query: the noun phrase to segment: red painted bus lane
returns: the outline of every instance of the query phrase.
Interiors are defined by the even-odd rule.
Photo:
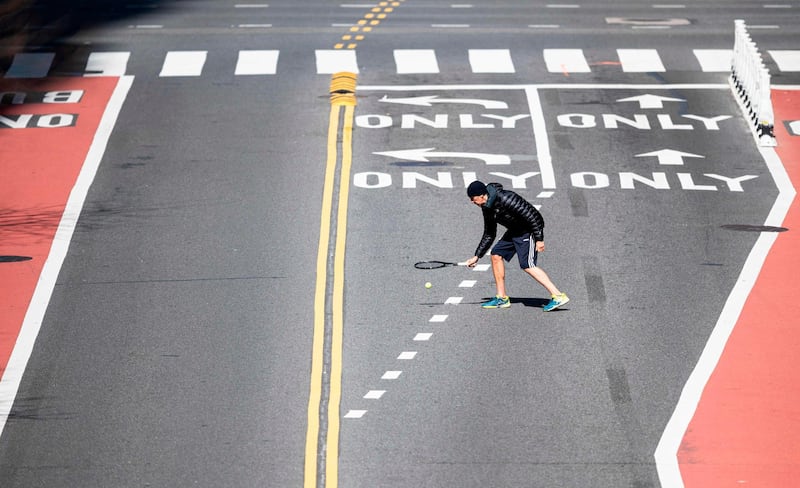
[[[800,477],[800,368],[797,361],[800,356],[800,218],[800,204],[795,197],[781,226],[790,230],[777,234],[716,366],[707,383],[678,451],[678,461],[685,488],[736,487],[740,486],[777,487],[796,486]],[[777,153],[794,188],[800,187],[800,137],[789,132],[784,122],[800,121],[800,91],[772,90],[776,123]]]
[[[0,310],[0,433],[17,389],[29,353],[19,350],[31,347],[39,328],[36,322],[26,336],[22,325],[28,321],[40,322],[41,318],[32,317],[32,301],[38,288],[53,286],[87,190],[105,146],[109,133],[131,80],[105,77],[88,78],[50,78],[42,80],[0,80],[0,172]],[[39,289],[43,302],[35,312],[42,316],[51,292]],[[9,362],[13,354],[19,357],[14,372]],[[116,105],[110,116],[109,105]],[[49,270],[51,277],[42,276]],[[25,347],[19,346],[24,337]]]

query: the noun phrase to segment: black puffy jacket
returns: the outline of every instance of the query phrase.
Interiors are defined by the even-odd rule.
[[[487,188],[488,198],[487,202],[482,208],[484,220],[484,231],[480,242],[475,252],[476,256],[483,257],[494,241],[496,237],[498,223],[507,228],[510,235],[518,235],[530,232],[535,241],[543,241],[544,220],[539,211],[530,203],[513,191],[503,189],[502,185],[498,183],[488,183]]]

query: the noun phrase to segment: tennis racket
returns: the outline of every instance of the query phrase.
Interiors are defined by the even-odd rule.
[[[445,267],[454,266],[466,266],[467,262],[457,262],[459,263],[451,262],[447,262],[435,260],[430,261],[424,261],[418,262],[414,264],[415,268],[420,269],[437,269]]]

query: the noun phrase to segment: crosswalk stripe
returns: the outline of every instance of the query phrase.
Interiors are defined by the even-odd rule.
[[[543,49],[543,55],[548,71],[552,73],[560,73],[564,72],[571,73],[589,73],[591,70],[584,56],[582,49]]]
[[[439,73],[439,69],[435,51],[431,49],[399,49],[394,51],[394,57],[398,74],[428,74]]]
[[[783,51],[770,50],[769,53],[781,71],[786,72],[796,72],[800,71],[800,50],[781,50]]]
[[[55,53],[17,53],[14,57],[12,62],[8,70],[5,74],[5,78],[42,78],[47,76],[51,67]]]
[[[130,52],[93,52],[89,54],[85,70],[86,72],[84,76],[121,76],[126,74],[128,60],[130,56]]]
[[[666,71],[656,49],[617,49],[617,53],[624,72],[662,72]]]
[[[183,77],[200,76],[207,57],[207,51],[169,51],[166,55],[159,77]]]
[[[468,54],[470,64],[473,73],[514,73],[515,70],[509,49],[469,49]]]
[[[277,63],[279,55],[279,50],[250,50],[246,51],[239,51],[234,75],[273,75],[277,73]]]
[[[703,72],[727,72],[731,70],[733,50],[727,49],[695,49],[693,52],[700,65]]]
[[[352,50],[315,50],[316,62],[316,66],[317,74],[331,74],[343,71],[355,73],[359,73],[357,63],[356,52]]]

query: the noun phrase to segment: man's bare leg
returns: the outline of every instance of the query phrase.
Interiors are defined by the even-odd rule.
[[[505,286],[505,269],[504,262],[502,257],[498,255],[491,255],[491,259],[492,269],[496,284],[497,296],[503,297],[507,296]]]
[[[524,271],[532,277],[546,289],[550,294],[552,296],[560,295],[561,293],[551,280],[545,271],[538,267],[525,268]]]

